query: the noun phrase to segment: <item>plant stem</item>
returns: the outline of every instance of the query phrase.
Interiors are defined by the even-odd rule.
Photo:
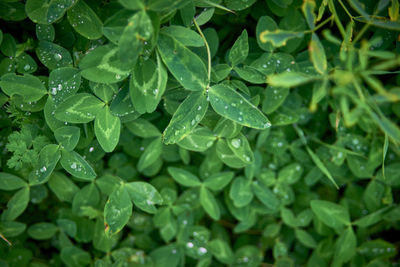
[[[208,88],[210,83],[211,77],[211,54],[209,46],[207,41],[204,35],[196,21],[196,20],[194,17],[193,21],[196,28],[204,42],[206,47],[208,60],[208,84],[207,88]]]

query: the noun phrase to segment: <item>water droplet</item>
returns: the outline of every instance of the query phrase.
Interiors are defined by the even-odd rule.
[[[196,115],[195,118],[195,119],[197,122],[201,120],[201,116],[200,115]]]
[[[213,141],[209,141],[206,145],[207,147],[211,147],[213,145]]]
[[[158,88],[157,88],[153,90],[153,94],[156,95],[158,94],[159,90]]]
[[[47,169],[44,165],[40,170],[40,172],[44,173],[44,171],[45,173]]]
[[[189,248],[193,248],[194,246],[195,245],[191,242],[189,242],[185,245]]]
[[[201,255],[203,255],[207,253],[207,249],[203,247],[201,247],[198,249],[198,253]]]
[[[245,156],[246,161],[248,162],[252,161],[251,160],[249,156]]]
[[[199,111],[203,108],[201,106],[198,106],[197,110]]]
[[[231,140],[231,145],[235,148],[239,148],[241,145],[241,139],[237,138]]]
[[[54,53],[54,58],[56,61],[60,61],[62,59],[62,55],[58,53],[56,53],[55,55]]]
[[[94,147],[90,147],[89,150],[89,152],[93,152],[94,151]]]
[[[120,74],[116,74],[115,77],[116,79],[120,79],[121,77],[121,75]]]
[[[26,71],[30,70],[30,68],[31,68],[29,64],[26,64],[24,67],[25,72]]]
[[[71,168],[75,170],[77,167],[77,166],[76,162],[73,162],[70,166]]]

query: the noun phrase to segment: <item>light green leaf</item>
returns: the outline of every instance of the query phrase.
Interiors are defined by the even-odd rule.
[[[54,172],[50,177],[50,179],[48,183],[49,187],[53,193],[57,196],[60,201],[63,201],[72,202],[74,195],[79,191],[79,187],[75,185],[73,181],[69,178],[63,174],[58,172]]]
[[[0,231],[2,234],[3,235],[7,237],[14,237],[19,235],[24,232],[26,228],[26,224],[18,222],[12,221],[3,221],[1,222],[0,223]]]
[[[232,168],[242,168],[249,164],[251,162],[244,161],[236,155],[228,145],[227,140],[225,139],[219,139],[217,142],[216,149],[216,153],[218,157],[223,163]]]
[[[80,34],[85,37],[89,39],[99,39],[102,35],[102,26],[103,26],[101,21],[96,14],[84,1],[80,0],[70,9],[68,10],[67,14],[68,20],[72,27]]]
[[[53,42],[55,37],[55,30],[53,26],[54,25],[48,24],[50,25],[42,24],[36,24],[36,35],[38,39],[39,40],[44,41]]]
[[[139,113],[143,113],[147,112],[149,113],[153,112],[156,108],[162,97],[166,88],[167,80],[168,77],[167,72],[157,53],[157,61],[156,63],[150,58],[146,60],[141,57],[136,64],[130,79],[129,87],[130,97],[134,107]]]
[[[71,267],[85,266],[90,264],[91,262],[91,258],[89,253],[82,249],[71,245],[65,247],[61,249],[60,257],[62,261],[66,266]]]
[[[319,73],[323,74],[326,72],[327,68],[327,62],[324,48],[319,39],[317,35],[313,33],[312,38],[309,45],[309,51],[311,60],[315,68]]]
[[[169,70],[180,84],[186,89],[192,91],[204,91],[208,84],[207,70],[203,61],[195,54],[178,41],[166,34],[160,34],[158,41],[158,49],[163,60]]]
[[[216,138],[212,132],[212,131],[207,128],[203,127],[196,127],[190,134],[185,137],[180,141],[177,144],[181,147],[188,150],[200,152],[206,151],[208,149],[213,145]]]
[[[185,170],[174,167],[169,167],[168,170],[169,173],[175,181],[184,186],[189,187],[194,187],[202,185],[198,177],[189,172]]]
[[[76,146],[78,143],[80,136],[80,128],[75,126],[64,126],[66,127],[61,127],[57,129],[54,131],[54,135],[57,141],[62,147],[68,151],[72,151]]]
[[[341,266],[345,263],[352,259],[356,252],[357,244],[357,239],[352,227],[348,227],[347,229],[342,232],[336,242],[335,247],[335,254],[334,254],[332,266]]]
[[[9,201],[8,201],[7,205],[7,209],[6,209],[2,212],[1,217],[2,221],[10,221],[14,220],[23,213],[26,208],[27,207],[29,202],[30,188],[28,187],[24,187],[15,193]]]
[[[270,127],[271,125],[269,121],[261,111],[240,94],[226,85],[221,84],[213,86],[209,90],[209,96],[210,102],[214,110],[220,115],[242,125],[252,128],[260,129],[264,129]]]
[[[233,152],[236,156],[236,157],[240,159],[247,164],[253,163],[254,159],[254,155],[252,151],[249,143],[246,137],[241,133],[239,133],[236,137],[228,140],[227,139],[227,143],[229,147]]]
[[[215,220],[219,220],[220,216],[220,210],[216,200],[214,196],[207,188],[202,186],[200,189],[200,203],[203,208],[208,215]]]
[[[44,240],[52,238],[56,233],[58,231],[58,227],[55,225],[51,223],[47,223],[43,222],[44,223],[37,223],[30,226],[27,231],[28,235],[32,238],[36,240]]]
[[[142,50],[145,43],[149,41],[153,34],[153,27],[152,22],[150,18],[145,11],[139,11],[129,18],[127,26],[125,27],[119,40],[119,58],[121,62],[125,63],[129,66],[134,66],[136,61]]]
[[[269,75],[267,79],[267,83],[271,86],[282,87],[294,87],[307,83],[316,79],[318,78],[315,76],[311,76],[305,75],[301,73],[291,72],[284,72],[284,73]]]
[[[267,187],[263,184],[258,182],[259,181],[254,181],[251,185],[254,193],[257,198],[258,199],[268,208],[275,211],[279,208],[280,202],[279,200],[273,192]]]
[[[76,152],[72,151],[70,152],[66,150],[62,150],[62,155],[60,163],[65,170],[72,175],[86,181],[90,181],[94,179],[96,177],[96,173],[86,160]]]
[[[173,144],[182,140],[186,136],[191,133],[196,126],[203,118],[206,112],[208,107],[208,103],[205,94],[202,92],[192,92],[180,105],[174,114],[168,126],[164,131],[163,136],[163,140],[165,144]]]
[[[128,129],[131,132],[135,135],[140,137],[143,138],[151,138],[161,136],[161,134],[158,128],[149,121],[145,119],[139,118],[135,120],[124,124]]]
[[[162,142],[161,137],[157,137],[147,146],[143,153],[140,157],[137,166],[137,168],[139,172],[143,172],[143,171],[154,163],[160,158],[162,151]]]
[[[251,180],[246,179],[243,177],[238,177],[233,180],[233,181],[230,188],[229,195],[233,202],[235,206],[239,208],[247,206],[252,200],[254,195],[253,196],[252,185]]]
[[[104,211],[104,220],[106,224],[106,234],[111,236],[117,233],[122,230],[122,229],[127,223],[132,214],[132,203],[128,192],[125,185],[121,185],[111,194],[105,206]]]
[[[235,66],[239,64],[244,62],[248,55],[249,50],[248,39],[248,35],[246,30],[244,30],[235,42],[231,49],[229,53],[229,60],[232,66]]]
[[[97,113],[95,121],[94,130],[97,139],[100,145],[105,152],[112,152],[118,144],[120,135],[121,123],[119,118],[111,114],[109,107],[105,106]]]
[[[144,182],[132,182],[127,184],[126,185],[126,189],[129,194],[131,199],[135,205],[144,211],[150,213],[157,213],[156,204],[161,205],[163,202],[162,196],[158,192],[151,184]]]
[[[200,35],[194,31],[188,28],[181,26],[176,25],[172,25],[168,27],[164,27],[159,31],[163,34],[169,35],[171,37],[175,39],[183,45],[186,46],[200,47],[204,46],[204,42]]]
[[[328,201],[322,200],[313,200],[309,203],[311,204],[311,208],[314,213],[317,217],[319,219],[328,226],[332,228],[338,228],[342,226],[349,225],[350,223],[350,218],[348,210],[342,206]]]
[[[23,187],[27,185],[27,183],[22,179],[12,174],[7,173],[3,172],[0,172],[0,189],[9,191],[18,189]]]
[[[279,87],[268,86],[264,92],[265,96],[264,100],[262,104],[262,111],[267,114],[269,114],[273,112],[281,106],[285,100],[289,93],[289,88],[285,88]]]
[[[68,98],[57,107],[55,113],[55,117],[59,120],[68,122],[73,123],[86,123],[92,121],[100,111],[104,110],[103,106],[106,105],[100,100],[91,94],[83,93],[79,93]]]
[[[266,30],[271,31],[277,30],[279,28],[278,27],[276,23],[271,17],[267,16],[263,16],[258,19],[258,20],[256,28],[257,44],[258,42],[259,47],[265,51],[271,52],[275,49],[274,48],[272,44],[268,42],[262,42],[260,39],[261,33]]]
[[[125,65],[120,61],[118,51],[119,51],[117,46],[111,44],[99,46],[94,49],[87,54],[85,56],[80,62],[79,67],[82,71],[81,73],[83,77],[91,81],[101,83],[115,83],[124,80],[129,74],[131,67]]]
[[[276,47],[285,46],[288,40],[290,40],[294,38],[300,38],[304,36],[305,35],[301,32],[296,32],[277,29],[273,31],[266,30],[260,33],[259,36],[261,42],[264,43],[270,42],[274,46]]]
[[[0,82],[0,86],[4,93],[10,96],[17,95],[21,95],[25,102],[36,101],[40,100],[43,96],[47,94],[47,90],[41,81],[36,77],[29,74],[26,74],[22,76],[13,73],[9,73],[2,76]]]
[[[230,182],[234,176],[234,173],[232,172],[220,172],[222,173],[217,173],[210,176],[203,182],[204,186],[212,190],[216,191],[221,190],[227,186]]]

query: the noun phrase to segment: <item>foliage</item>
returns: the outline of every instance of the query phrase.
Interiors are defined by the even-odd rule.
[[[106,1],[83,0],[0,0],[0,154],[0,238],[0,265],[13,266],[266,266],[396,266],[400,210],[398,195],[400,184],[400,86],[399,0],[114,0]]]

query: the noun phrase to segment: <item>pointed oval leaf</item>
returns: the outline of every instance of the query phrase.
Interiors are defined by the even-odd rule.
[[[121,185],[111,194],[105,206],[104,211],[104,220],[106,224],[106,233],[111,236],[117,233],[122,230],[122,229],[127,223],[132,214],[132,203],[128,192],[125,185]]]
[[[146,148],[143,153],[140,157],[137,166],[138,171],[141,172],[150,166],[154,163],[160,158],[162,151],[162,142],[161,137],[157,137],[159,138],[154,139]]]
[[[22,214],[28,205],[29,201],[30,189],[29,187],[24,187],[15,193],[12,198],[8,201],[7,205],[7,209],[2,212],[1,217],[2,221],[12,221]]]
[[[212,190],[216,191],[221,190],[227,186],[233,178],[234,177],[234,173],[232,172],[220,172],[222,173],[217,173],[210,176],[204,181],[204,186]]]
[[[65,149],[69,151],[71,151],[75,148],[78,143],[80,136],[80,128],[75,126],[66,126],[58,128],[54,131],[54,135],[58,143]]]
[[[37,223],[30,226],[27,231],[28,235],[32,238],[36,240],[44,240],[52,238],[58,230],[57,226],[51,223],[47,223],[43,222],[44,223]]]
[[[7,173],[3,172],[0,172],[0,189],[9,191],[18,189],[23,187],[27,185],[27,183],[22,179],[12,174]]]
[[[81,82],[81,75],[79,70],[75,68],[67,67],[55,69],[49,74],[49,93],[51,94],[54,101],[56,105],[62,102],[67,98],[75,94],[78,90],[80,86]]]
[[[322,200],[313,200],[309,203],[311,204],[311,208],[315,215],[324,223],[330,227],[335,228],[350,224],[350,218],[348,210],[342,206],[328,201]]]
[[[192,92],[180,105],[174,114],[168,126],[164,131],[163,136],[163,140],[165,144],[172,144],[180,141],[186,136],[191,133],[196,126],[203,118],[206,112],[208,107],[208,103],[205,94],[202,92]]]
[[[198,177],[187,171],[179,168],[173,167],[169,167],[168,170],[169,173],[175,181],[184,186],[189,187],[194,187],[202,185]]]
[[[144,211],[150,213],[156,213],[157,211],[155,205],[157,204],[159,205],[163,203],[162,197],[159,193],[151,184],[144,182],[134,182],[126,184],[126,189],[130,195],[131,199],[135,205]]]
[[[50,69],[54,69],[62,67],[67,67],[71,66],[73,62],[69,51],[63,47],[53,43],[46,41],[40,41],[38,46],[36,49],[36,54],[39,59],[46,67]]]
[[[312,38],[309,45],[309,49],[310,57],[315,69],[320,73],[323,74],[326,72],[327,68],[327,61],[324,48],[319,39],[317,35],[313,33]]]
[[[25,102],[36,101],[40,100],[43,96],[47,94],[46,88],[40,80],[36,77],[29,74],[26,74],[22,76],[13,73],[9,73],[2,76],[0,82],[0,86],[4,93],[10,96],[17,95],[21,95]]]
[[[103,26],[101,21],[93,10],[83,1],[78,1],[72,8],[68,10],[67,15],[68,20],[72,27],[80,34],[85,37],[89,39],[97,39],[101,37],[103,33],[102,32],[102,28]]]
[[[111,114],[109,107],[105,106],[97,113],[95,121],[94,130],[97,139],[100,145],[105,152],[112,152],[117,145],[119,141],[121,125],[120,118],[117,117]]]
[[[83,179],[81,180],[91,181],[96,177],[96,173],[86,160],[76,152],[74,151],[68,152],[70,151],[62,150],[62,157],[60,162],[63,168],[69,173],[74,176]]]
[[[252,200],[254,195],[252,189],[251,185],[251,181],[242,177],[236,177],[232,183],[230,188],[229,195],[233,202],[235,206],[239,208],[248,205]]]
[[[158,49],[163,60],[166,65],[175,78],[185,89],[193,91],[204,91],[208,84],[207,77],[207,70],[203,61],[195,54],[179,42],[167,34],[160,34],[158,42]]]
[[[211,147],[216,139],[216,137],[212,132],[212,131],[205,127],[196,127],[190,134],[186,136],[180,141],[177,144],[181,147],[188,150],[201,152],[205,151]]]
[[[270,127],[271,125],[269,121],[261,111],[240,94],[226,85],[221,84],[213,86],[209,90],[209,96],[210,102],[214,110],[220,115],[242,125],[252,128],[260,129],[264,129]]]
[[[248,35],[246,30],[245,29],[237,39],[231,49],[229,53],[229,60],[232,66],[235,66],[239,64],[244,62],[248,55],[249,51],[248,39]]]
[[[294,38],[300,38],[304,36],[304,32],[296,32],[277,29],[273,31],[266,30],[260,33],[259,36],[261,42],[264,43],[270,42],[273,46],[277,47],[284,46],[286,45],[288,40],[290,40]]]
[[[203,208],[208,215],[215,220],[219,220],[220,216],[220,210],[216,200],[213,194],[205,187],[201,187],[200,190],[200,203]]]
[[[72,96],[68,98],[63,102],[59,104],[55,111],[55,117],[59,120],[72,123],[86,123],[91,121],[96,118],[97,113],[103,109],[104,103],[93,95],[85,93],[81,93]]]
[[[40,152],[38,164],[38,168],[31,173],[29,180],[30,185],[35,185],[45,183],[49,178],[61,157],[60,146],[53,144],[46,145]]]

